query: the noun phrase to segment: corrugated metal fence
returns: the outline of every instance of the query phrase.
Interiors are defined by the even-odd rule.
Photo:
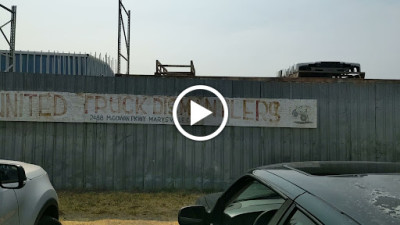
[[[115,76],[109,64],[104,61],[109,61],[111,60],[105,56],[103,61],[88,54],[79,54],[48,52],[39,52],[19,51],[15,51],[15,61],[14,63],[15,67],[14,71],[21,73],[50,74],[75,75],[104,76]],[[1,50],[0,53],[0,72],[5,72],[9,64],[9,51]]]
[[[296,81],[273,79],[193,78],[159,77],[149,76],[107,77],[15,74],[0,73],[0,90],[26,91],[46,91],[104,93],[120,93],[144,95],[176,95],[189,86],[196,84],[205,84],[216,88],[226,97],[309,99],[318,99],[318,129],[228,127],[215,139],[205,142],[196,142],[186,139],[171,125],[92,124],[64,123],[0,122],[0,158],[19,160],[39,164],[47,170],[55,187],[59,189],[148,190],[171,188],[186,189],[217,189],[224,188],[249,168],[267,164],[291,161],[322,160],[351,160],[400,161],[400,81],[358,80],[320,80]],[[211,129],[207,127],[198,127],[194,129]]]

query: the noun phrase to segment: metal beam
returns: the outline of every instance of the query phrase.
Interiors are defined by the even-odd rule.
[[[121,59],[120,54],[121,56],[121,21],[122,17],[121,12],[121,0],[119,0],[118,5],[119,10],[118,17],[118,49],[117,66],[117,73],[120,74]]]
[[[118,14],[118,48],[117,69],[117,74],[121,74],[121,59],[124,59],[127,63],[126,74],[129,74],[130,68],[130,32],[131,14],[130,10],[126,10],[125,6],[123,5],[122,0],[119,0],[118,7],[119,7]],[[125,44],[126,54],[125,52],[126,57],[121,53],[122,49],[121,50],[121,45],[122,39],[123,39]],[[127,19],[127,28],[125,28],[124,18],[123,13],[126,15]],[[124,37],[125,38],[122,38],[122,33]]]
[[[10,51],[8,55],[9,59],[9,65],[7,65],[6,70],[3,72],[9,72],[11,69],[14,73],[15,71],[15,50],[16,30],[16,6],[12,6],[12,8],[10,9],[1,4],[0,3],[0,7],[5,10],[11,13],[11,20],[6,23],[0,27],[0,31],[9,46]],[[9,24],[11,24],[10,35],[9,39],[5,33],[4,34],[3,27],[4,27]]]
[[[14,67],[13,68],[13,72],[15,72],[15,61],[14,63],[15,55],[15,49],[16,31],[16,6],[12,6],[12,12],[11,26],[10,43],[10,66]]]
[[[126,44],[127,52],[127,74],[131,73],[130,72],[130,31],[131,15],[131,11],[129,10],[127,14],[128,14],[128,39]]]
[[[7,22],[3,25],[0,27],[0,29],[9,24],[10,23],[12,22],[10,21]]]
[[[14,12],[10,9],[9,9],[3,5],[1,4],[0,3],[0,7],[10,12],[11,13],[12,13]]]

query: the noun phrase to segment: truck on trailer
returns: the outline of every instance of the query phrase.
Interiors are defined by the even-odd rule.
[[[361,72],[361,68],[359,63],[340,62],[332,61],[319,61],[321,62],[298,63],[292,66],[287,69],[280,70],[277,74],[278,77],[289,77],[293,78],[302,77],[315,77],[336,78],[354,78],[365,79],[365,72]]]

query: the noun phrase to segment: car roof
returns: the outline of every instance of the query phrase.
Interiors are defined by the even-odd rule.
[[[300,163],[286,163],[260,167],[256,169],[266,171],[282,178],[316,197],[362,224],[400,224],[400,163],[359,162],[302,162]],[[287,187],[279,187],[284,189]]]

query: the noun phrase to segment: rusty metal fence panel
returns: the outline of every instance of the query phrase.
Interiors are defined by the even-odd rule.
[[[294,161],[323,160],[351,160],[400,161],[400,81],[358,80],[301,80],[212,78],[187,78],[144,76],[116,77],[103,77],[0,73],[0,90],[27,91],[46,91],[104,93],[121,93],[143,95],[177,95],[185,88],[195,84],[205,84],[216,88],[226,97],[309,99],[318,99],[318,129],[304,129],[260,127],[228,127],[215,139],[205,142],[196,142],[186,139],[171,125],[121,124],[56,123],[22,122],[0,122],[0,158],[24,161],[40,165],[47,170],[55,187],[59,189],[137,190],[174,189],[219,189],[224,188],[250,168],[267,164]],[[190,128],[208,131],[210,127]]]

